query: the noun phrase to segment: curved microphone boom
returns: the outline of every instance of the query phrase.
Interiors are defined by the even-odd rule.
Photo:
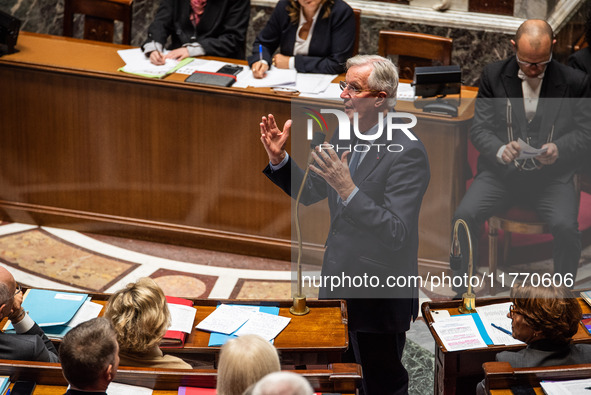
[[[306,305],[306,299],[302,289],[302,270],[301,266],[302,246],[302,241],[299,217],[299,203],[309,172],[310,165],[313,163],[312,153],[315,147],[323,143],[326,137],[324,133],[319,132],[315,132],[312,140],[310,143],[311,150],[308,157],[306,168],[302,181],[299,188],[295,203],[295,218],[296,232],[298,243],[297,274],[297,292],[293,298],[293,305],[290,309],[291,314],[296,315],[304,315],[308,313],[309,309]]]

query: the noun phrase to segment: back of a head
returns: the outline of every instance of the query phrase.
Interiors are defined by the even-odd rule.
[[[254,387],[250,395],[313,395],[314,391],[309,382],[302,376],[292,372],[283,371],[281,372],[275,372],[267,375],[258,382]]]
[[[64,337],[59,349],[59,355],[64,376],[71,385],[82,390],[94,388],[109,365],[114,365],[115,369],[118,350],[115,330],[109,320],[101,317],[84,322],[69,331]]]
[[[165,296],[162,290],[152,278],[144,277],[133,283],[128,284],[125,288],[114,293],[109,300],[104,316],[111,320],[116,331],[121,350],[125,352],[138,353],[143,353],[158,345],[170,324],[170,313],[168,309]]]
[[[218,366],[217,391],[217,395],[240,395],[250,386],[255,383],[267,374],[280,370],[280,363],[277,351],[273,345],[258,335],[245,335],[229,341],[222,346]]]
[[[575,296],[571,290],[563,286],[559,287],[539,285],[535,287],[531,285],[515,285],[511,291],[511,299],[515,307],[524,313],[527,319],[529,324],[533,329],[541,332],[544,338],[560,343],[569,342],[577,332],[579,323],[582,317],[582,310]]]

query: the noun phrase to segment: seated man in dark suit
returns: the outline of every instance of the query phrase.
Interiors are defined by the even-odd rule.
[[[102,316],[83,323],[74,328],[65,335],[59,351],[64,376],[71,386],[65,395],[105,395],[110,382],[114,379],[119,365],[119,348],[115,331],[110,321]]]
[[[570,66],[576,69],[581,70],[588,74],[591,74],[591,46],[588,46],[575,52],[569,56],[567,63]],[[591,10],[590,10],[587,17],[585,24],[585,39],[587,44],[591,43]]]
[[[481,78],[470,139],[479,152],[478,173],[455,213],[454,220],[463,219],[470,227],[473,244],[478,241],[478,229],[490,216],[500,213],[517,204],[534,209],[542,221],[547,223],[554,238],[554,270],[565,284],[573,285],[581,252],[581,242],[577,219],[578,213],[578,197],[575,192],[573,177],[591,145],[591,128],[588,109],[583,106],[589,91],[589,79],[584,73],[565,66],[552,59],[553,33],[551,28],[544,20],[527,20],[520,26],[512,43],[516,51],[516,56],[485,66]],[[522,149],[517,139],[525,140],[531,147],[545,150],[533,158],[521,159]],[[464,252],[461,264],[450,262],[455,275],[466,273],[468,254]],[[467,253],[467,237],[462,228],[460,235],[461,250]],[[468,285],[463,284],[455,290],[462,292]]]
[[[0,333],[0,359],[23,360],[50,362],[59,362],[56,349],[40,327],[31,319],[21,306],[23,295],[16,283],[14,277],[4,267],[0,267],[0,320],[6,317],[11,321],[17,334]]]

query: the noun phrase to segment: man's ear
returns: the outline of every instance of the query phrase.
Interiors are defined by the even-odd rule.
[[[106,380],[109,382],[110,382],[115,378],[116,372],[113,368],[113,364],[109,364],[107,368],[106,368],[104,372],[105,380]]]
[[[0,319],[1,319],[8,316],[11,313],[5,313],[6,307],[7,309],[7,304],[5,303],[1,305],[0,306]]]
[[[379,107],[383,106],[386,100],[387,100],[387,96],[386,92],[382,91],[381,91],[377,94],[376,99],[375,107]]]
[[[510,41],[515,51],[517,49],[515,41],[512,39]]]

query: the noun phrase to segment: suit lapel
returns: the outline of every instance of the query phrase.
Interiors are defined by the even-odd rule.
[[[558,106],[556,98],[564,98],[567,86],[561,73],[557,73],[553,61],[548,65],[541,89],[539,102],[537,111],[542,111],[542,126],[544,135],[540,136],[540,142],[544,144],[547,140],[560,110],[560,106]]]
[[[514,58],[512,61],[508,63],[506,70],[502,77],[502,81],[507,97],[511,102],[513,122],[514,139],[519,136],[524,140],[526,140],[527,121],[524,108],[523,100],[522,81],[518,76],[519,66]],[[519,134],[517,137],[514,133],[517,128]]]

